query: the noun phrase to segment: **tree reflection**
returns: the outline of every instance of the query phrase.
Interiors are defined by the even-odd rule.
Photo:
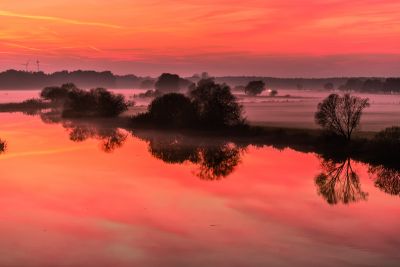
[[[108,153],[112,152],[118,148],[122,147],[125,142],[127,138],[127,134],[121,130],[117,128],[105,128],[97,127],[94,125],[90,125],[84,124],[82,125],[70,123],[64,123],[63,125],[69,132],[69,136],[71,141],[78,142],[82,142],[88,139],[95,139],[100,140],[100,147],[104,152]]]
[[[394,169],[386,168],[382,166],[378,166],[374,167],[370,167],[368,172],[374,175],[375,175],[375,186],[386,193],[393,195],[395,195],[400,196],[400,171]]]
[[[0,154],[4,153],[6,151],[7,145],[6,141],[5,141],[1,139],[0,140]]]
[[[323,172],[315,177],[315,182],[318,190],[318,194],[322,196],[330,205],[335,205],[339,203],[348,204],[355,202],[367,200],[368,193],[362,191],[358,174],[352,169],[350,157],[347,159],[338,163],[332,160],[324,160],[321,165],[322,165]]]
[[[195,172],[200,179],[209,180],[219,180],[230,175],[241,161],[241,155],[245,148],[229,142],[225,140],[217,141],[214,140],[212,144],[206,142],[198,138],[192,138],[177,134],[156,134],[149,132],[135,132],[134,135],[148,142],[149,146],[148,150],[154,157],[171,164],[182,164],[186,162],[192,163],[198,166],[197,170]]]
[[[233,172],[236,166],[240,163],[241,157],[241,150],[235,144],[231,143],[227,143],[216,147],[202,148],[199,151],[199,159],[197,163],[199,164],[199,170],[197,174],[201,179],[208,180],[218,180],[222,178],[222,177],[226,177]]]

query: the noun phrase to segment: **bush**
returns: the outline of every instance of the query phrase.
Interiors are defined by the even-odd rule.
[[[178,93],[171,93],[158,97],[149,105],[147,113],[139,114],[133,118],[133,122],[138,123],[156,126],[180,128],[190,127],[208,129],[224,128],[233,126],[244,125],[244,120],[242,114],[242,107],[237,103],[234,95],[230,92],[230,88],[226,85],[217,84],[211,79],[199,81],[198,85],[190,93],[190,98]]]
[[[200,80],[195,89],[189,93],[196,111],[200,126],[203,128],[221,128],[240,125],[244,124],[243,111],[242,106],[237,103],[237,99],[231,92],[229,87],[225,84],[216,84],[212,79]]]
[[[195,122],[196,118],[195,110],[189,98],[181,94],[175,93],[170,93],[157,98],[152,101],[148,108],[148,112],[150,117],[152,121],[160,126],[167,127],[186,127],[190,126]]]
[[[86,91],[79,89],[75,88],[69,92],[66,100],[64,106],[63,117],[75,117],[90,116],[109,117],[113,117],[117,116],[128,109],[129,104],[125,100],[124,96],[119,94],[115,94],[106,90],[107,89],[101,88],[91,89],[90,91]]]
[[[261,81],[253,81],[249,82],[245,88],[245,92],[247,95],[251,95],[253,96],[261,94],[265,89],[265,84],[264,82],[260,80]]]
[[[68,93],[77,88],[73,83],[66,83],[68,84],[64,84],[60,87],[54,86],[50,87],[46,87],[41,91],[40,96],[42,98],[46,100],[55,101],[62,101],[64,100],[68,97]]]
[[[163,73],[158,79],[155,84],[155,89],[158,91],[165,93],[177,91],[181,90],[180,89],[180,78],[178,75],[174,74],[167,73]]]

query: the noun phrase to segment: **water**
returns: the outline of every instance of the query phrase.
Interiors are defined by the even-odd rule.
[[[322,160],[317,154],[299,152],[289,149],[278,150],[272,147],[239,146],[229,142],[194,139],[180,135],[156,133],[143,131],[131,133],[122,129],[101,128],[89,123],[44,123],[39,117],[1,113],[0,118],[0,138],[8,141],[8,150],[0,156],[1,211],[0,216],[0,266],[197,266],[400,266],[400,238],[398,234],[400,217],[400,200],[395,182],[385,178],[381,169],[374,171],[367,165],[351,160],[336,164]],[[330,172],[340,174],[335,182],[326,174]]]
[[[302,128],[318,128],[314,121],[314,115],[317,106],[320,101],[329,94],[329,92],[315,91],[280,90],[278,97],[274,98],[267,97],[263,95],[256,97],[249,97],[242,94],[237,95],[245,110],[245,114],[249,122],[254,125]],[[366,97],[370,99],[371,106],[365,110],[361,123],[360,129],[364,131],[379,131],[385,128],[400,124],[400,95],[378,94],[355,94],[361,97]],[[151,100],[150,98],[134,98],[133,96],[144,92],[146,90],[140,89],[117,89],[112,91],[123,94],[126,98],[135,102],[135,108],[130,112],[133,114],[144,111]],[[19,102],[31,98],[38,97],[40,90],[9,91],[0,91],[0,103],[11,102]],[[288,98],[282,97],[290,94]]]

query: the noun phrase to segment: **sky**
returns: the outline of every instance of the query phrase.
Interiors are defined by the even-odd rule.
[[[110,70],[116,73],[158,76],[161,72],[172,72],[187,76],[204,71],[214,75],[257,75],[289,77],[366,76],[400,76],[400,1],[393,0],[210,0],[36,0],[0,0],[0,71],[12,68],[25,70],[24,64],[29,61],[28,70],[37,71],[36,61],[39,60],[39,69],[48,72],[81,69]]]

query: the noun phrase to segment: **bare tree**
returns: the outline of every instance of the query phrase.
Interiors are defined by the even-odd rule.
[[[342,96],[335,94],[331,94],[320,103],[318,105],[318,109],[315,115],[316,123],[320,125],[325,129],[330,132],[343,137],[350,141],[353,132],[359,125],[362,112],[365,108],[369,106],[369,102],[368,98],[362,98],[345,94]]]

